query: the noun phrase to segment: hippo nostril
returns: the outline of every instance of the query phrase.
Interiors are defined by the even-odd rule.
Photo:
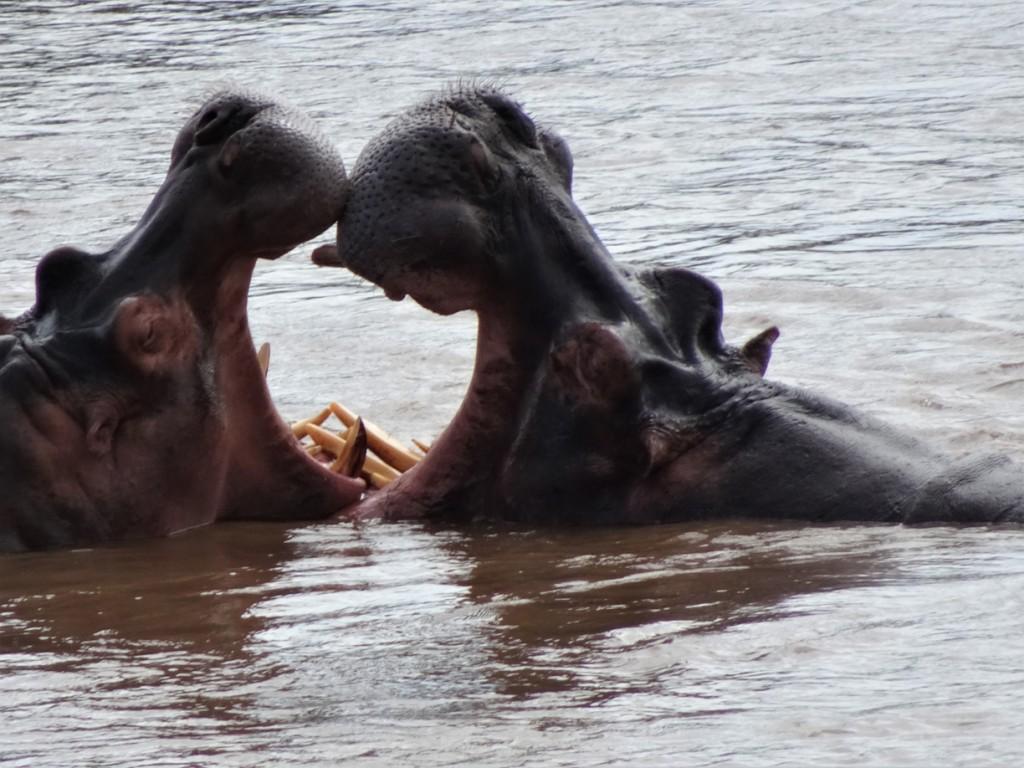
[[[213,144],[223,138],[224,128],[230,116],[231,112],[227,110],[220,110],[213,108],[206,111],[201,117],[197,124],[194,136],[194,143],[198,146]]]
[[[244,127],[257,112],[253,109],[246,109],[240,105],[233,105],[229,107],[212,107],[204,112],[197,123],[193,141],[196,146],[201,146],[217,144]]]
[[[210,109],[201,117],[196,127],[196,131],[199,132],[218,116],[218,111],[215,109]]]

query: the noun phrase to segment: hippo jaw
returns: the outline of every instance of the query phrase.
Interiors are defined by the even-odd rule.
[[[331,146],[302,115],[256,95],[225,93],[213,97],[186,123],[175,143],[167,176],[137,225],[108,252],[94,255],[67,246],[47,254],[37,268],[35,306],[15,321],[0,321],[0,455],[0,549],[79,545],[137,536],[171,533],[225,518],[310,519],[324,517],[360,497],[362,482],[333,475],[305,455],[274,408],[251,339],[246,312],[248,288],[257,258],[276,258],[334,223],[349,191],[343,165]]]

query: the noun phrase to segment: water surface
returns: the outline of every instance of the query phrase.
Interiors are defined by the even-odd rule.
[[[1024,236],[1024,10],[1017,1],[943,2],[478,2],[66,2],[0,3],[0,218],[7,245],[0,261],[0,312],[17,313],[32,301],[32,270],[38,257],[59,243],[105,249],[135,221],[163,176],[174,134],[202,97],[225,83],[252,85],[284,96],[319,119],[348,162],[389,117],[455,78],[480,78],[506,85],[542,123],[560,129],[576,153],[576,196],[613,252],[631,263],[693,266],[719,282],[726,294],[726,333],[734,342],[775,322],[783,329],[769,375],[830,393],[958,452],[1024,452],[1024,271],[1020,266]],[[740,765],[1014,765],[1024,753],[1024,533],[1014,530],[732,524],[587,531],[436,530],[414,525],[224,526],[168,540],[100,550],[0,558],[0,762],[12,765]],[[336,397],[400,435],[430,438],[457,408],[472,364],[472,317],[437,318],[340,272],[315,270],[303,249],[258,270],[250,307],[256,336],[274,344],[270,384],[284,414],[297,419]]]

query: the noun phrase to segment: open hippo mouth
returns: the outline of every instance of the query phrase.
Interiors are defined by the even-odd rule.
[[[397,118],[363,150],[352,173],[352,193],[339,224],[337,245],[316,250],[314,262],[347,268],[382,287],[391,298],[409,297],[441,315],[470,309],[479,315],[475,368],[462,406],[421,463],[347,512],[354,517],[470,519],[475,517],[571,523],[652,522],[737,516],[813,520],[927,521],[991,521],[1024,519],[1020,471],[1004,459],[955,465],[917,442],[841,404],[763,378],[778,331],[771,327],[739,349],[723,342],[721,293],[713,282],[682,268],[630,270],[615,263],[572,199],[573,159],[564,140],[539,126],[508,96],[489,87],[461,87],[436,95]]]
[[[143,535],[165,534],[226,518],[303,519],[324,517],[360,497],[363,482],[331,473],[305,454],[273,407],[250,335],[246,311],[249,284],[258,258],[275,258],[327,228],[337,219],[349,190],[343,164],[331,145],[303,115],[260,96],[224,92],[207,101],[187,122],[175,141],[166,178],[137,225],[106,253],[92,254],[67,246],[48,253],[38,264],[34,307],[16,320],[0,320],[0,550],[87,544]]]

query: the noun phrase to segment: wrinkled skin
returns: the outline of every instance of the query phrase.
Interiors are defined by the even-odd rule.
[[[253,348],[246,315],[247,292],[257,258],[273,259],[327,228],[337,219],[348,191],[344,168],[333,148],[303,116],[258,96],[224,93],[212,98],[187,122],[174,143],[168,175],[137,225],[106,253],[92,254],[66,246],[48,253],[37,266],[35,305],[18,319],[0,321],[0,551],[93,544],[147,535],[163,535],[228,518],[303,519],[323,517],[360,498],[362,482],[332,475],[306,456],[274,409]]]
[[[630,270],[615,263],[571,198],[572,154],[557,134],[539,128],[509,97],[488,88],[461,88],[437,96],[399,117],[363,151],[352,174],[353,192],[339,226],[338,245],[313,254],[318,264],[343,266],[381,286],[393,300],[408,295],[435,313],[475,310],[479,319],[477,358],[470,387],[459,412],[422,463],[387,488],[347,512],[354,517],[470,519],[484,517],[533,522],[588,523],[646,523],[741,516],[826,521],[978,522],[1024,520],[1024,484],[1018,467],[1001,458],[956,465],[917,442],[837,402],[763,379],[777,331],[771,328],[739,349],[722,342],[722,294],[712,282],[683,268]]]

